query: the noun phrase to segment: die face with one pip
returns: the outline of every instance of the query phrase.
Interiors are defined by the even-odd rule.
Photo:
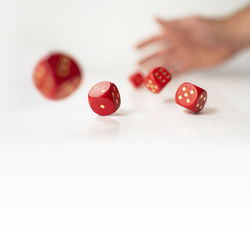
[[[115,84],[112,83],[107,81],[103,81],[103,82],[98,83],[91,88],[88,94],[88,99],[90,106],[93,111],[99,115],[104,116],[109,115],[117,111],[120,106],[121,100],[120,95],[118,89]]]
[[[82,76],[79,68],[76,62],[70,57],[64,54],[60,54],[56,53],[57,54],[52,54],[42,59],[37,65],[34,70],[33,78],[35,85],[40,92],[46,97],[50,99],[57,100],[62,99],[68,96],[76,90],[80,84]]]
[[[201,111],[204,107],[206,103],[207,99],[207,92],[203,89],[190,83],[189,83],[186,82],[179,86],[179,87],[176,93],[175,100],[176,98],[176,103],[190,110],[195,113],[197,113]]]
[[[135,88],[137,88],[141,87],[144,82],[144,75],[143,77],[142,73],[138,72],[136,72],[130,76],[129,79],[132,84]]]
[[[171,75],[170,74],[165,68],[161,67],[157,67],[152,71],[150,73],[145,80],[144,84],[151,92],[155,93],[159,93],[167,84],[171,79]]]

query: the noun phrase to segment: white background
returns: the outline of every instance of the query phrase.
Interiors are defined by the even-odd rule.
[[[197,14],[212,16],[225,15],[250,1],[214,1],[160,1],[83,0],[5,1],[1,0],[0,19],[1,36],[0,133],[0,249],[49,249],[243,249],[250,249],[250,162],[249,158],[250,140],[250,91],[249,50],[229,62],[214,69],[191,73],[175,77],[160,95],[153,95],[145,90],[135,91],[127,81],[128,74],[135,69],[137,55],[133,48],[134,44],[142,38],[159,31],[152,18],[157,15],[168,18],[173,18]],[[35,63],[48,52],[62,49],[77,58],[85,73],[83,84],[77,92],[65,101],[53,102],[44,99],[33,86],[31,76]],[[109,117],[97,117],[90,109],[87,102],[87,93],[92,84],[102,80],[109,80],[116,83],[122,96],[122,106],[117,113]],[[176,90],[182,81],[190,81],[208,90],[208,104],[200,115],[192,115],[176,105],[172,99]]]

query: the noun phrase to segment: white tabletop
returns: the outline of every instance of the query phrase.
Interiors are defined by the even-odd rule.
[[[9,112],[4,112],[0,126],[1,144],[1,151],[3,156],[0,160],[1,164],[16,165],[37,164],[45,165],[56,164],[60,166],[77,165],[106,165],[129,164],[152,165],[159,164],[163,166],[172,165],[211,165],[222,164],[226,165],[249,164],[248,156],[244,151],[249,151],[250,141],[250,111],[249,106],[250,76],[247,70],[221,68],[220,70],[212,70],[175,77],[161,93],[157,95],[151,93],[144,88],[137,90],[133,89],[127,79],[126,69],[124,73],[92,71],[87,74],[80,89],[68,99],[56,102],[50,101],[42,97],[35,89],[30,78],[27,77],[30,91],[23,96],[12,100],[12,106]],[[95,83],[102,80],[110,80],[117,84],[121,94],[122,104],[119,110],[111,116],[101,117],[93,113],[88,104],[87,97],[88,89]],[[207,90],[208,94],[208,100],[206,106],[200,114],[193,114],[175,103],[174,98],[177,87],[184,81],[193,83]],[[103,77],[110,75],[109,79]]]

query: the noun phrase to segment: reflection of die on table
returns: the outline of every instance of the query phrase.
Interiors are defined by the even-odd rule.
[[[179,86],[179,87],[176,93],[175,100],[176,98],[176,103],[190,110],[195,113],[197,113],[201,111],[204,107],[206,103],[207,99],[207,92],[203,89],[190,83],[189,83],[186,82]]]
[[[80,84],[82,76],[80,69],[76,62],[70,57],[64,54],[50,54],[50,55],[42,59],[37,65],[34,70],[33,74],[33,78],[35,85],[40,92],[46,97],[50,99],[59,100],[57,99],[62,99],[68,96],[76,90]]]
[[[155,93],[159,93],[168,83],[171,79],[171,75],[170,74],[165,68],[161,67],[157,67],[149,73],[149,74],[146,78],[144,83],[147,88],[152,92]]]

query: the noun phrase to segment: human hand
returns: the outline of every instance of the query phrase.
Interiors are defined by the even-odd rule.
[[[166,67],[172,74],[176,74],[195,69],[209,67],[224,61],[228,59],[238,52],[241,48],[241,45],[236,42],[234,35],[229,28],[229,19],[211,19],[200,17],[192,17],[188,18],[167,21],[156,17],[156,22],[161,26],[162,32],[143,41],[137,45],[137,49],[140,50],[153,44],[162,45],[161,49],[143,58],[139,61],[139,65],[146,70],[158,66]]]

